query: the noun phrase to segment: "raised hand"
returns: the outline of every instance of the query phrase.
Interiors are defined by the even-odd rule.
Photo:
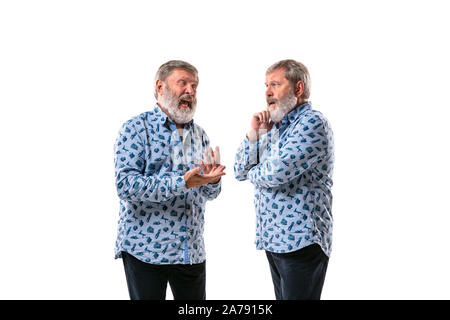
[[[206,175],[211,173],[216,172],[217,168],[221,167],[225,168],[226,167],[220,165],[220,152],[219,147],[215,147],[215,152],[210,146],[208,149],[204,151],[204,159],[199,159],[199,163],[202,170],[203,174],[207,174]],[[219,177],[212,181],[211,183],[215,184],[216,183],[220,180],[220,175]]]
[[[218,182],[222,176],[226,174],[224,171],[225,167],[226,166],[220,165],[220,152],[219,147],[215,147],[215,152],[210,146],[204,153],[204,159],[199,159],[199,166],[186,172],[184,177],[185,179],[187,188],[197,187],[209,184],[214,184]]]

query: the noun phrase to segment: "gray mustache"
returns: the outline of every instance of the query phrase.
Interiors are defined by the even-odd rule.
[[[185,94],[181,95],[178,99],[179,102],[181,102],[181,100],[190,101],[188,102],[193,102],[195,100],[194,97],[188,94]]]
[[[268,104],[273,103],[277,103],[278,101],[278,100],[274,98],[270,98],[270,97],[266,99]]]

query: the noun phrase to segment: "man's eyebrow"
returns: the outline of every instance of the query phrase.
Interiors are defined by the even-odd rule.
[[[182,81],[193,82],[198,83],[198,80],[190,78],[184,77],[181,78],[177,80],[177,82]]]

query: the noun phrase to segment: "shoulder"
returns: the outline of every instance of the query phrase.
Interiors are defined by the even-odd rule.
[[[124,123],[130,125],[131,125],[137,128],[142,127],[143,127],[145,123],[150,122],[153,115],[153,112],[151,111],[147,111],[133,117]]]
[[[327,130],[331,130],[329,122],[325,116],[318,110],[310,109],[300,116],[297,123],[297,127],[303,131],[309,131],[314,130],[312,131],[320,130],[318,131]]]
[[[144,131],[145,131],[145,127],[152,115],[152,111],[147,111],[149,112],[144,112],[131,118],[123,123],[121,127],[121,132],[124,133],[136,133],[134,132],[140,133]]]

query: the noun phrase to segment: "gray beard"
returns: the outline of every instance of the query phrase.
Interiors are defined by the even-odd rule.
[[[196,107],[196,99],[191,100],[190,108],[186,109],[181,109],[179,106],[180,101],[184,98],[184,95],[177,97],[175,93],[167,86],[165,86],[163,92],[161,96],[161,102],[163,106],[168,112],[170,117],[175,123],[179,124],[183,124],[187,123],[192,120],[195,113]]]
[[[288,94],[276,103],[277,107],[275,110],[271,110],[271,108],[269,108],[271,120],[275,123],[277,123],[281,121],[286,114],[287,114],[294,109],[297,103],[297,98],[293,92],[289,92]]]

